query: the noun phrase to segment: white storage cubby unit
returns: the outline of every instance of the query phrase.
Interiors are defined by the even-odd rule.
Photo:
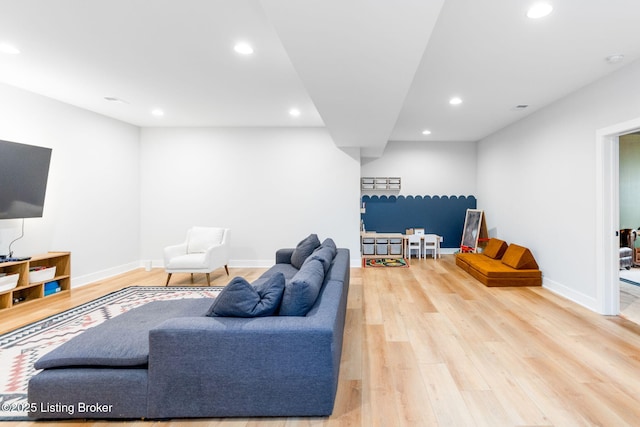
[[[404,247],[402,234],[396,233],[361,233],[361,252],[362,258],[404,258]]]
[[[0,311],[36,301],[43,301],[51,295],[69,295],[71,286],[70,265],[70,252],[50,252],[46,254],[35,256],[28,260],[6,262],[0,263]],[[52,290],[47,284],[56,282]]]

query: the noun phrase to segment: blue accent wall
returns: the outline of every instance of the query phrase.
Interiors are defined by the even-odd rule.
[[[361,200],[365,207],[366,213],[361,214],[361,218],[364,222],[367,231],[386,232],[386,233],[397,232],[404,234],[407,228],[424,228],[426,233],[434,233],[444,237],[442,247],[447,248],[459,248],[467,209],[476,209],[477,201],[474,196],[376,196],[364,195]]]

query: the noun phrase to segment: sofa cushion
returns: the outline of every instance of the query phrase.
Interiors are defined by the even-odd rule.
[[[43,369],[73,366],[80,367],[93,367],[97,366],[116,367],[134,367],[148,364],[149,342],[148,335],[150,330],[170,318],[197,316],[203,316],[211,304],[211,298],[188,299],[163,301],[153,301],[112,318],[100,324],[85,331],[41,357],[35,364],[35,369]]]
[[[285,276],[281,273],[276,273],[263,281],[253,282],[252,286],[256,291],[260,297],[264,312],[261,316],[270,316],[276,314],[280,305],[284,291],[286,281]]]
[[[333,255],[335,258],[335,254],[337,253],[337,247],[334,241],[330,238],[326,238],[321,244],[321,247],[326,247],[330,248],[333,252],[334,253]]]
[[[279,314],[283,316],[305,316],[313,306],[321,289],[324,278],[324,268],[321,262],[317,258],[305,263],[300,270],[290,281],[286,283],[280,307]]]
[[[477,257],[481,254],[471,253],[457,253],[455,257],[456,259],[456,265],[462,268],[463,270],[468,271],[469,265],[473,262],[473,258]]]
[[[527,268],[517,269],[511,267],[498,260],[489,259],[485,257],[472,260],[474,261],[469,264],[468,271],[474,270],[487,277],[539,277],[541,273],[540,270]]]
[[[502,258],[502,263],[515,269],[538,269],[538,265],[529,249],[512,243],[505,252]]]
[[[335,257],[336,252],[331,249],[330,247],[326,247],[320,246],[308,257],[303,264],[311,261],[312,260],[316,260],[320,261],[323,267],[325,275],[329,269],[334,257]]]
[[[542,282],[541,270],[531,269],[514,269],[505,265],[498,260],[492,260],[485,257],[486,260],[493,263],[489,271],[485,266],[478,264],[469,265],[468,273],[482,283],[489,287],[498,286],[502,287],[525,286],[540,286]]]
[[[284,275],[281,273],[276,273],[260,283],[255,287],[242,277],[235,277],[224,288],[216,298],[206,315],[214,317],[218,316],[225,317],[260,317],[273,315],[277,310],[280,304],[283,294],[285,283]]]
[[[302,265],[308,256],[312,254],[315,249],[320,246],[320,242],[316,234],[310,234],[310,235],[298,243],[292,254],[291,259],[291,264],[295,267],[300,269]]]
[[[508,246],[506,242],[502,240],[494,238],[491,238],[484,249],[482,253],[486,256],[493,259],[501,259]]]
[[[298,273],[299,269],[295,267],[290,264],[275,264],[268,269],[268,270],[261,274],[261,276],[252,283],[255,287],[257,281],[270,277],[278,273],[284,274],[285,280],[290,280],[294,275]]]
[[[189,254],[182,255],[171,258],[167,264],[166,263],[166,268],[175,269],[189,269],[206,268],[208,264],[204,253],[191,253]]]

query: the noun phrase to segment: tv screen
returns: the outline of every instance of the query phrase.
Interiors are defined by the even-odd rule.
[[[0,219],[29,218],[42,217],[47,184],[50,161],[52,149],[0,140]]]

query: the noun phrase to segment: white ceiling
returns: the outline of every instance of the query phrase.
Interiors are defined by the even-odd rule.
[[[139,126],[326,126],[338,147],[360,147],[363,156],[380,156],[388,140],[476,141],[640,57],[640,0],[548,0],[554,7],[553,14],[539,20],[530,20],[524,15],[532,0],[55,0],[0,0],[0,42],[10,42],[22,51],[19,55],[0,54],[0,81]],[[237,41],[246,41],[254,46],[254,55],[240,56],[232,50]],[[622,53],[626,60],[613,66],[605,61],[605,56]],[[455,95],[464,99],[462,105],[449,106],[448,99]],[[157,118],[149,112],[162,107],[166,115]],[[118,97],[127,103],[107,102],[104,97]],[[302,112],[297,118],[287,112],[294,107]],[[429,136],[421,135],[424,128],[433,131]],[[515,109],[518,104],[528,105],[527,109]]]

